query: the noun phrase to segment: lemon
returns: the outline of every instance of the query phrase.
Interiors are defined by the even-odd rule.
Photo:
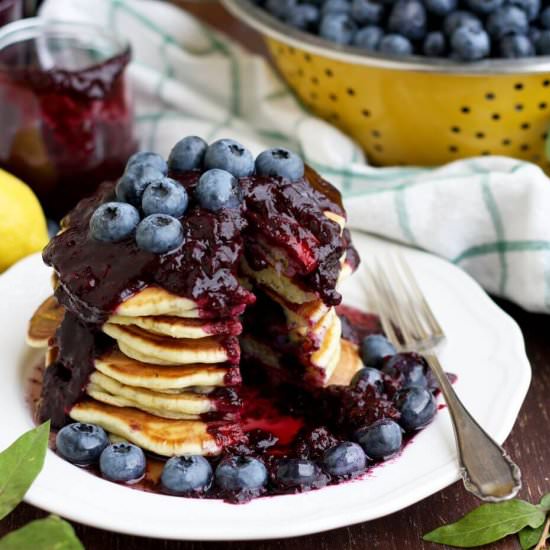
[[[0,272],[5,270],[20,259],[35,252],[42,250],[48,241],[47,226],[43,211],[37,198],[29,187],[11,174],[0,169]]]

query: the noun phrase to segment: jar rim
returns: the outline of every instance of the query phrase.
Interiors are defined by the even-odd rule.
[[[32,17],[10,23],[0,28],[0,52],[15,44],[42,37],[59,37],[78,38],[83,44],[87,43],[96,48],[102,56],[87,67],[90,67],[104,63],[109,60],[130,53],[130,45],[128,41],[120,37],[98,25],[76,20],[72,21],[61,20],[38,17]],[[0,69],[14,69],[0,62]],[[83,68],[75,68],[74,71],[81,71]],[[63,69],[70,73],[74,69]]]

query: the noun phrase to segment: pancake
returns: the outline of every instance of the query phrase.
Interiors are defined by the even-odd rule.
[[[200,317],[199,306],[193,301],[188,299],[171,293],[157,286],[149,286],[139,291],[123,302],[119,304],[114,313],[119,316],[138,317],[143,317],[165,315],[188,318],[196,318]]]
[[[219,455],[223,449],[222,441],[230,444],[240,441],[243,437],[242,431],[238,425],[231,423],[210,423],[198,420],[177,420],[160,418],[133,408],[117,407],[93,400],[88,399],[79,402],[71,408],[69,415],[74,421],[99,425],[112,434],[123,438],[147,451],[166,457],[188,455],[195,455],[212,456]]]
[[[226,366],[217,366],[201,364],[193,364],[182,366],[151,365],[129,358],[118,350],[112,350],[94,359],[95,369],[125,385],[141,387],[157,391],[181,390],[186,388],[203,386],[214,387],[234,386],[240,384],[240,377],[237,369]]]
[[[188,339],[179,339],[152,334],[133,326],[124,326],[107,323],[102,328],[103,332],[117,341],[122,352],[141,361],[154,364],[185,364],[204,363],[208,364],[223,363],[230,360],[230,355],[219,337],[209,337],[196,340]],[[140,358],[125,352],[129,349],[139,352]]]
[[[49,340],[55,336],[55,333],[63,318],[65,310],[58,302],[54,296],[50,296],[37,309],[29,322],[26,337],[27,344],[31,347],[36,348],[47,348]]]
[[[239,322],[233,319],[225,320],[206,320],[168,316],[133,317],[114,315],[109,318],[109,323],[118,325],[129,326],[133,325],[143,329],[148,332],[155,334],[167,336],[174,338],[183,338],[196,339],[203,338],[214,335],[219,335],[223,334],[236,336],[241,333],[242,328]]]
[[[134,407],[139,409],[164,418],[181,419],[199,419],[200,415],[217,411],[216,400],[207,395],[188,391],[172,394],[156,392],[148,389],[125,385],[95,370],[90,377],[86,390],[87,394],[96,400],[120,407]]]

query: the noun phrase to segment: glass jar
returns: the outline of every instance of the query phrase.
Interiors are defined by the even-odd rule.
[[[58,220],[83,197],[90,193],[103,181],[118,178],[122,173],[127,159],[137,148],[133,130],[133,107],[125,76],[125,70],[130,59],[130,45],[100,28],[89,24],[61,22],[32,18],[11,23],[0,30],[0,166],[19,177],[35,190],[48,215]]]

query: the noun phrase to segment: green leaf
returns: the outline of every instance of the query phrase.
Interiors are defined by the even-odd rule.
[[[522,550],[528,550],[534,547],[539,541],[542,535],[544,528],[544,524],[536,528],[526,527],[519,532],[519,539],[521,546]]]
[[[541,500],[539,506],[542,510],[546,513],[550,512],[550,493],[544,495]]]
[[[511,500],[506,502],[491,504],[484,504],[474,510],[455,523],[441,527],[425,535],[423,540],[463,548],[469,548],[484,545],[501,539],[511,534],[518,532],[527,526],[536,528],[543,524],[546,516],[538,507],[522,500]]]
[[[21,501],[34,480],[42,469],[47,448],[50,425],[49,421],[24,434],[9,447],[0,454],[0,520],[9,514]]]
[[[7,535],[0,540],[0,550],[84,550],[84,547],[78,539],[71,525],[57,516],[50,516],[46,518],[33,521],[21,528]]]

